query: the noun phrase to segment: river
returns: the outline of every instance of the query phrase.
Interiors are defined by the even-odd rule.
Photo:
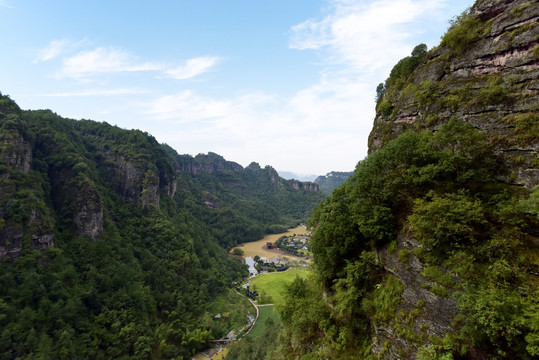
[[[285,233],[266,235],[263,239],[253,242],[249,242],[240,244],[236,247],[244,251],[243,259],[249,267],[249,271],[252,278],[258,274],[254,266],[255,262],[253,258],[257,255],[261,257],[265,258],[269,261],[278,258],[286,258],[290,260],[305,260],[305,259],[287,254],[277,249],[264,249],[265,245],[269,242],[273,243],[283,235],[305,234],[307,231],[305,226],[299,226],[289,230]],[[192,359],[195,360],[205,360],[209,359],[216,360],[222,360],[228,352],[229,344],[217,353],[215,355],[215,349],[210,350],[196,354]],[[251,302],[256,309],[258,314],[258,309],[255,303],[251,301]],[[213,357],[209,357],[204,354],[213,355]],[[253,328],[257,320],[252,325]]]

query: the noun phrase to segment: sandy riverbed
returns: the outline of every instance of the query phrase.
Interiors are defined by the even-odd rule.
[[[236,247],[242,249],[244,252],[243,258],[249,257],[253,258],[257,255],[264,258],[268,259],[268,261],[275,257],[288,258],[291,260],[305,260],[305,258],[297,257],[286,253],[276,248],[268,249],[266,245],[269,241],[273,243],[283,235],[292,235],[307,234],[306,226],[299,226],[289,230],[285,233],[267,235],[262,239],[257,241],[240,244],[240,245]]]

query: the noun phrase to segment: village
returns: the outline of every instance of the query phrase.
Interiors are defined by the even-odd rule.
[[[285,252],[298,257],[304,257],[309,258],[311,257],[310,246],[310,237],[307,235],[298,235],[295,234],[291,235],[284,235],[275,241],[275,245],[272,245]]]

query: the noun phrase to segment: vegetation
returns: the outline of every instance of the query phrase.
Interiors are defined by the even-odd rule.
[[[539,223],[532,206],[539,190],[530,191],[497,181],[504,171],[497,162],[485,135],[464,122],[454,119],[436,131],[407,132],[359,163],[353,176],[316,209],[310,224],[314,231],[311,240],[318,286],[297,280],[289,291],[282,315],[286,338],[283,348],[289,357],[346,358],[352,353],[369,354],[371,329],[377,324],[387,323],[406,339],[421,345],[423,340],[411,325],[417,314],[397,314],[402,284],[375,261],[378,250],[392,247],[392,241],[400,233],[415,237],[423,247],[413,253],[428,265],[422,275],[435,283],[425,287],[438,296],[455,298],[464,317],[454,336],[447,340],[444,346],[425,348],[422,357],[429,353],[459,355],[463,350],[459,345],[466,341],[493,358],[515,358],[530,359],[537,355],[539,322],[537,316],[539,299],[534,279],[539,261],[535,240]],[[406,249],[394,254],[405,264],[411,255]],[[315,310],[305,309],[307,299]],[[346,334],[356,334],[353,342]]]
[[[330,195],[334,189],[341,185],[344,181],[354,173],[352,172],[338,172],[334,171],[329,173],[324,176],[319,176],[315,181],[319,186],[320,191],[325,194]]]
[[[172,148],[164,147],[174,162],[174,167],[182,172],[178,182],[176,199],[189,208],[196,217],[211,225],[210,230],[224,248],[230,249],[239,243],[261,239],[265,234],[282,233],[300,223],[306,223],[316,205],[322,201],[324,197],[322,193],[303,190],[295,190],[279,177],[276,171],[269,166],[262,168],[256,163],[250,164],[247,168],[234,170],[226,169],[226,160],[216,154],[197,155],[194,159],[187,155],[178,155]],[[196,167],[207,166],[212,163],[222,165],[225,169],[212,172],[201,171],[196,175],[184,170],[182,165],[189,161]]]
[[[247,312],[253,308],[229,288],[235,280],[247,275],[246,266],[238,259],[229,257],[225,247],[234,242],[257,238],[265,232],[278,230],[307,216],[322,194],[289,191],[269,182],[268,169],[204,175],[197,177],[187,174],[175,179],[179,156],[142,131],[127,131],[104,123],[63,119],[50,111],[22,111],[8,96],[0,96],[0,249],[4,258],[0,263],[0,359],[26,358],[165,359],[186,359],[207,345],[209,339],[217,339],[247,322]],[[179,190],[172,196],[176,179]],[[220,203],[219,207],[208,207],[209,203]],[[218,160],[211,156],[210,163]]]
[[[442,38],[442,43],[446,45],[451,51],[451,55],[458,55],[464,52],[468,47],[469,49],[471,43],[477,39],[484,29],[480,20],[472,16],[471,15],[469,9],[468,9],[450,21],[450,27]]]
[[[261,307],[259,319],[252,332],[240,341],[234,343],[229,347],[229,351],[225,359],[238,360],[249,360],[253,359],[270,360],[273,356],[278,343],[278,339],[280,328],[280,320],[273,308],[270,306],[268,307]]]
[[[271,298],[273,303],[278,304],[282,302],[283,296],[287,285],[291,283],[296,277],[305,278],[309,275],[310,271],[305,269],[297,268],[291,268],[284,272],[275,272],[268,274],[261,274],[251,280],[253,285],[260,293],[264,292]]]

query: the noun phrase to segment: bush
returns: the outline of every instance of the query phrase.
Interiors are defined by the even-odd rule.
[[[232,254],[238,256],[242,256],[244,255],[244,251],[242,249],[238,248],[234,248],[232,251]]]
[[[469,10],[468,9],[450,21],[450,27],[442,38],[442,44],[447,45],[453,55],[458,55],[463,53],[473,41],[475,41],[482,31],[481,21],[470,14]]]

